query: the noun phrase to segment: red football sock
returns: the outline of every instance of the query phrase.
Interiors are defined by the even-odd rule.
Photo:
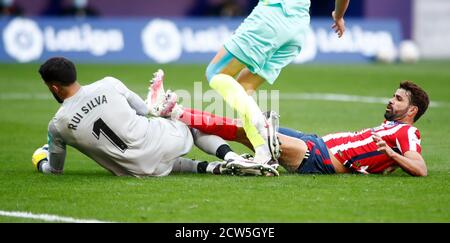
[[[184,112],[179,119],[181,121],[190,127],[195,128],[207,134],[216,135],[226,140],[235,141],[238,128],[237,123],[234,119],[223,117],[217,116],[213,114],[206,112],[188,108],[184,108]]]

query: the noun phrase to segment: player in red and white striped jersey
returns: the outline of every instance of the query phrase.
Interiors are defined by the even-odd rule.
[[[312,162],[305,159],[301,162],[294,159],[284,161],[288,168],[293,168],[300,173],[333,173],[333,168],[335,173],[346,173],[357,172],[366,174],[391,172],[399,167],[411,175],[416,176],[427,176],[427,167],[421,154],[420,131],[412,125],[424,114],[429,104],[429,98],[425,91],[409,80],[401,83],[393,96],[389,101],[384,116],[386,120],[379,126],[357,132],[349,132],[329,134],[321,138],[311,138],[304,134],[287,129],[280,129],[280,133],[303,140],[303,144],[293,146],[305,152],[306,156],[314,154],[314,158]],[[283,151],[290,151],[294,148],[286,148],[291,142],[280,136]],[[322,146],[324,141],[326,149]]]
[[[428,96],[424,90],[412,82],[407,81],[402,83],[388,103],[385,114],[385,120],[380,126],[353,133],[336,133],[327,135],[323,137],[331,155],[347,168],[363,173],[380,173],[392,171],[397,167],[401,168],[411,175],[419,176],[423,176],[427,175],[427,169],[424,160],[421,155],[420,136],[419,130],[412,125],[425,113],[429,103]]]
[[[327,135],[322,138],[329,149],[336,159],[346,167],[362,173],[381,173],[396,166],[395,160],[390,157],[385,153],[378,151],[378,147],[372,136],[377,136],[396,152],[403,155],[409,151],[418,153],[420,155],[421,151],[420,140],[420,134],[418,129],[408,124],[394,121],[386,121],[379,126],[374,128],[352,133],[336,133]]]

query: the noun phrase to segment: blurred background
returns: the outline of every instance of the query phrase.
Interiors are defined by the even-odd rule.
[[[115,62],[117,57],[124,61],[137,62],[149,61],[160,62],[203,62],[210,59],[219,44],[207,51],[194,53],[183,47],[171,52],[179,52],[177,58],[158,58],[148,54],[151,50],[142,43],[145,56],[140,55],[136,50],[127,49],[130,42],[136,44],[133,39],[145,38],[140,36],[152,19],[177,19],[170,23],[165,22],[165,26],[180,31],[174,39],[181,38],[182,45],[186,46],[187,32],[191,32],[193,38],[199,38],[199,31],[216,28],[217,32],[222,32],[220,36],[211,37],[212,33],[208,32],[208,38],[215,38],[217,42],[222,43],[251,11],[258,2],[257,0],[172,0],[168,1],[150,0],[41,0],[37,1],[23,0],[1,0],[1,10],[0,27],[3,33],[3,46],[6,52],[0,53],[0,61],[5,62],[15,61],[24,62],[40,60],[61,51],[79,61],[92,61],[92,56],[103,57],[97,60]],[[333,53],[344,54],[344,60],[394,62],[406,55],[402,60],[416,62],[419,58],[432,59],[450,58],[450,48],[447,47],[450,42],[450,0],[352,0],[346,16],[349,32],[345,41],[340,46],[347,46],[344,50],[324,45],[336,41],[328,36],[324,37],[323,30],[330,31],[330,14],[334,7],[334,0],[312,0],[311,11],[313,36],[307,40],[307,48],[297,62],[334,62],[341,59],[342,55],[338,57]],[[85,55],[79,52],[84,48],[60,48],[49,46],[52,32],[55,40],[61,38],[61,30],[74,28],[73,21],[77,23],[82,35],[87,36],[85,29],[109,31],[113,28],[121,33],[115,36],[122,36],[121,44],[116,45],[116,58],[107,51],[101,55],[97,54]],[[13,18],[18,16],[32,19],[43,34],[43,51],[31,58],[18,58],[11,45],[19,45],[16,49],[26,49],[36,42],[35,37],[19,31],[14,32],[15,37],[8,37],[7,32]],[[173,40],[153,36],[160,45],[156,48],[166,48],[160,43],[171,44]],[[30,23],[21,22],[14,25],[15,29],[22,25],[22,30],[30,29]],[[136,53],[135,58],[124,58],[125,54],[121,55],[119,51],[126,51],[130,54]],[[385,30],[389,33],[390,39],[377,40]],[[65,19],[62,26],[52,19],[60,17]],[[377,42],[377,46],[373,43],[369,43],[366,50],[361,50],[366,42]],[[127,28],[136,29],[133,33],[125,31]],[[13,39],[16,44],[8,43],[8,38]],[[160,31],[164,28],[153,28],[152,31]],[[368,36],[372,36],[371,40],[367,41]],[[132,18],[137,22],[130,22]],[[329,51],[326,56],[321,55]],[[217,29],[224,24],[221,30]],[[355,56],[356,51],[360,57]],[[102,45],[102,40],[97,45]],[[202,43],[198,42],[191,45]]]

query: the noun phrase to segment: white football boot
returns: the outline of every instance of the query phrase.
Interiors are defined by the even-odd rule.
[[[269,111],[264,113],[268,127],[267,125],[267,139],[266,141],[269,147],[270,152],[272,157],[270,160],[265,163],[271,166],[276,170],[277,169],[279,165],[278,160],[281,155],[281,150],[280,146],[281,144],[278,139],[277,134],[279,127],[279,115],[274,111]]]
[[[243,158],[241,159],[234,159],[227,161],[226,166],[226,168],[230,169],[234,175],[240,175],[267,176],[279,176],[279,173],[275,168],[268,164],[264,164],[258,163],[248,159]]]
[[[168,93],[165,92],[163,83],[164,79],[164,74],[163,70],[159,69],[158,71],[153,74],[153,78],[150,82],[149,90],[146,101],[147,106],[151,115],[158,117],[170,117],[171,112],[176,104],[177,96],[175,93],[168,91]]]

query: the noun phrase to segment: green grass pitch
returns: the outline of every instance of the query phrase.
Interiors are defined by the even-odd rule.
[[[16,211],[56,215],[81,219],[93,219],[118,222],[450,222],[450,144],[447,137],[450,131],[450,61],[438,62],[427,62],[411,65],[291,65],[284,70],[275,85],[271,87],[264,85],[262,89],[277,89],[282,93],[333,93],[363,96],[388,97],[392,95],[401,80],[410,79],[424,87],[438,106],[430,108],[416,125],[421,130],[423,154],[430,172],[427,178],[413,178],[399,170],[390,176],[374,175],[356,175],[310,176],[289,174],[284,171],[276,178],[176,174],[161,178],[149,178],[115,177],[85,156],[73,149],[69,149],[63,176],[42,175],[35,171],[31,164],[31,155],[34,150],[46,142],[47,124],[58,108],[58,104],[52,99],[37,73],[38,64],[0,64],[0,211]],[[315,100],[280,100],[281,122],[283,126],[323,135],[330,132],[355,131],[382,123],[385,104]],[[160,67],[166,71],[166,88],[193,90],[192,81],[203,81],[203,91],[209,89],[203,77],[205,65],[85,65],[78,65],[80,83],[86,84],[106,76],[113,76],[120,79],[133,90],[143,96],[153,72]],[[43,222],[38,220],[0,216],[0,222]],[[188,155],[195,159],[215,160],[215,158],[201,153],[197,148]],[[243,146],[231,143],[237,152],[248,152]]]

